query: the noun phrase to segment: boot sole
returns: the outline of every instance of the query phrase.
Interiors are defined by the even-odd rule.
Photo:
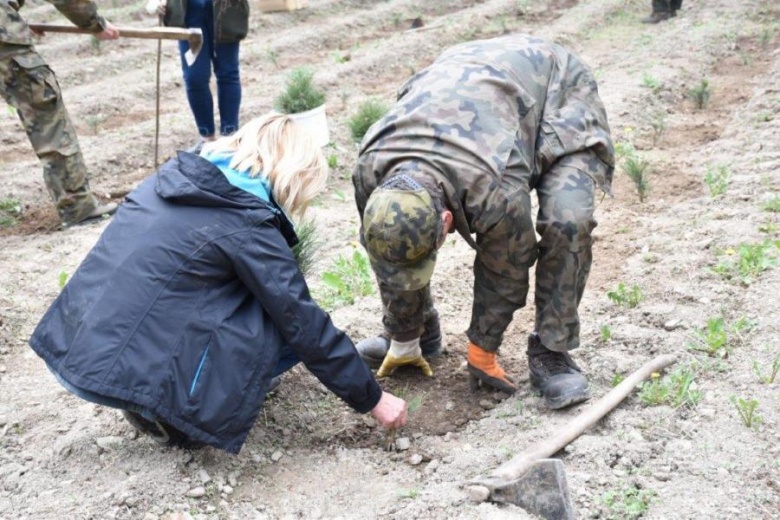
[[[501,379],[495,378],[476,368],[469,364],[467,367],[470,375],[470,384],[472,392],[476,392],[482,383],[495,389],[511,395],[517,392],[517,388],[509,385]],[[515,383],[508,376],[507,378],[510,382]]]
[[[591,397],[589,386],[585,386],[584,388],[575,389],[564,395],[552,398],[544,396],[544,400],[547,407],[555,410],[564,408],[589,400]],[[530,379],[533,387],[543,394],[543,392],[536,377],[535,378],[532,373]]]

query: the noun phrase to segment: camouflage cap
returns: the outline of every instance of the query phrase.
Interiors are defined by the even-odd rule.
[[[440,226],[440,218],[434,207],[431,196],[422,186],[407,175],[401,175],[405,184],[404,188],[385,187],[386,183],[374,190],[367,202],[363,218],[363,238],[371,264],[379,280],[398,290],[407,291],[415,291],[427,286],[434,271]]]

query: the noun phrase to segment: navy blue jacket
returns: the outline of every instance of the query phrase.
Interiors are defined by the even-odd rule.
[[[30,340],[31,348],[70,384],[89,391],[139,404],[195,439],[234,453],[239,451],[258,414],[283,346],[287,345],[323,384],[362,414],[378,403],[382,391],[350,340],[313,301],[289,246],[298,240],[285,216],[258,198],[231,185],[214,165],[197,155],[182,152],[132,192],[57,299],[47,311]]]

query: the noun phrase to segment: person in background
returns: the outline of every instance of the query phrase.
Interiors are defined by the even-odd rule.
[[[154,11],[155,3],[157,13],[162,16],[164,25],[172,27],[199,28],[203,34],[203,47],[192,65],[187,64],[184,56],[189,49],[189,42],[179,41],[182,68],[188,101],[192,111],[199,134],[204,142],[216,140],[213,96],[210,89],[212,67],[217,83],[217,97],[220,120],[220,134],[227,137],[239,128],[239,113],[242,93],[239,70],[239,42],[245,38],[248,32],[249,7],[248,0],[151,0],[146,9]]]
[[[62,223],[67,226],[87,221],[116,211],[117,205],[113,203],[102,204],[90,189],[86,167],[76,134],[64,104],[60,88],[55,75],[33,45],[33,33],[18,11],[24,4],[24,0],[0,0],[0,94],[7,103],[15,109],[26,131],[31,144],[43,167],[44,180]],[[114,26],[98,14],[96,5],[90,0],[49,0],[59,11],[78,27],[92,31],[97,39],[104,41],[119,38],[119,32]]]
[[[651,24],[655,24],[677,16],[677,11],[681,9],[682,0],[652,0],[652,12],[648,17],[641,19],[642,23]]]
[[[368,367],[364,364],[350,338],[334,326],[328,314],[313,301],[291,249],[298,241],[290,217],[299,217],[325,186],[328,169],[322,153],[288,116],[276,114],[253,119],[234,134],[207,145],[200,154],[181,152],[133,191],[36,328],[29,343],[65,388],[85,400],[120,409],[131,424],[164,445],[192,446],[203,443],[237,454],[260,410],[273,378],[301,362],[328,388],[359,413],[370,412],[382,427],[397,428],[406,423],[406,402],[382,391]]]

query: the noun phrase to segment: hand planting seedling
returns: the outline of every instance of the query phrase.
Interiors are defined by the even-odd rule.
[[[733,396],[731,396],[730,400],[737,410],[739,416],[745,426],[749,428],[759,427],[763,421],[763,419],[761,415],[756,412],[759,406],[759,402],[754,399],[747,400]]]
[[[360,142],[363,138],[371,126],[385,115],[390,108],[380,101],[372,100],[367,100],[361,104],[357,112],[347,122],[352,137],[355,142]]]
[[[626,287],[624,283],[620,281],[615,290],[607,292],[608,299],[617,305],[629,308],[633,308],[637,307],[639,303],[645,299],[645,298],[640,289],[637,285],[633,285],[630,289]]]

